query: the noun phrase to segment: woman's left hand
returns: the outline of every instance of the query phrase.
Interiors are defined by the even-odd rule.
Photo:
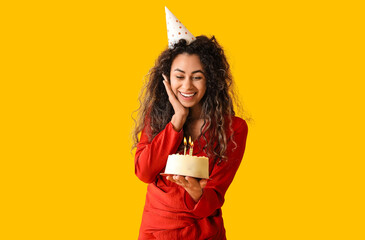
[[[196,178],[185,176],[187,177],[176,175],[172,176],[167,176],[166,178],[172,182],[173,182],[181,186],[185,189],[195,202],[198,202],[201,197],[203,193],[203,189],[206,185],[207,183],[207,179],[202,179],[198,181]]]

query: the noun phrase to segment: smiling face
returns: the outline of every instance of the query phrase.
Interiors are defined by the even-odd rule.
[[[203,97],[206,91],[206,80],[201,62],[199,56],[195,54],[190,55],[186,53],[183,53],[176,56],[172,63],[171,67],[170,76],[170,82],[172,90],[175,94],[180,102],[183,106],[191,108],[196,106],[200,106],[200,101]]]

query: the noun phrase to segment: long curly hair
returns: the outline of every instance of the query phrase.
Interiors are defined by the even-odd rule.
[[[188,45],[185,39],[180,40],[171,49],[167,49],[162,52],[158,58],[154,66],[147,75],[148,79],[140,95],[140,105],[133,135],[134,144],[131,149],[134,149],[139,141],[138,135],[139,135],[147,123],[150,126],[149,137],[150,142],[161,131],[163,130],[170,121],[174,113],[173,108],[169,101],[163,82],[162,74],[164,74],[169,78],[172,63],[176,56],[183,53],[194,54],[198,55],[202,64],[206,81],[206,92],[201,100],[202,108],[201,117],[204,121],[201,131],[201,135],[207,144],[200,149],[206,149],[208,157],[214,157],[215,161],[219,159],[218,163],[226,159],[227,143],[232,136],[226,136],[226,128],[232,130],[232,116],[235,116],[234,103],[238,106],[232,86],[233,82],[229,64],[224,53],[223,49],[218,43],[215,37],[208,38],[207,36],[202,35],[195,38],[197,39]],[[189,124],[189,115],[182,129],[186,129]],[[205,135],[208,131],[209,137],[208,143]],[[181,142],[179,150],[184,146]]]

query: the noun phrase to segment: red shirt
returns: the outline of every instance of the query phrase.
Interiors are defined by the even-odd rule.
[[[135,157],[135,173],[139,179],[148,184],[146,199],[139,236],[139,239],[166,239],[170,240],[177,239],[191,240],[204,239],[226,239],[222,216],[221,208],[224,202],[224,196],[235,175],[243,156],[245,148],[248,128],[246,123],[243,119],[236,117],[232,117],[232,121],[233,137],[236,144],[232,141],[228,141],[227,146],[227,160],[219,164],[214,164],[214,159],[209,157],[209,167],[210,179],[203,191],[203,195],[197,203],[193,200],[183,187],[171,182],[159,174],[164,172],[164,169],[167,161],[168,155],[176,153],[179,146],[183,139],[183,129],[179,132],[174,130],[171,122],[166,125],[165,129],[155,136],[151,142],[148,139],[147,133],[150,126],[146,126],[141,135],[140,141],[137,146]],[[207,156],[206,152],[197,146],[206,146],[205,138],[201,137],[194,141],[194,148],[193,155],[200,156]],[[231,132],[227,129],[226,133],[229,137]]]

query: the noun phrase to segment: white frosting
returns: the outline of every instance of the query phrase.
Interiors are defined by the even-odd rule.
[[[195,177],[196,178],[205,178],[205,179],[209,178],[209,159],[206,157],[202,157],[186,155],[174,154],[173,155],[169,155],[168,158],[165,170],[165,174],[172,174]]]

